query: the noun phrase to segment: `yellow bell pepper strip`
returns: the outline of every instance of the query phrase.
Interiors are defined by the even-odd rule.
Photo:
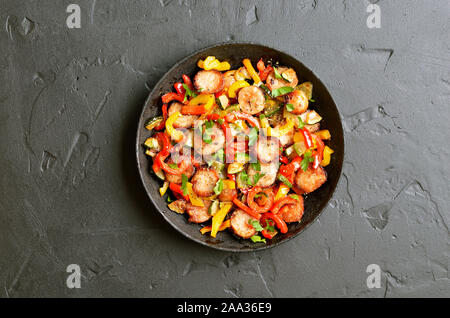
[[[244,87],[250,86],[250,85],[247,81],[243,80],[239,81],[237,81],[232,84],[228,89],[228,96],[231,98],[236,98],[237,93],[237,89],[238,90]]]
[[[216,237],[216,235],[219,229],[220,225],[222,225],[223,221],[233,205],[232,203],[222,203],[222,204],[219,210],[213,217],[212,222],[212,226],[211,235],[212,237]]]
[[[215,68],[218,71],[226,71],[230,70],[231,67],[229,63],[225,61],[224,62],[220,62],[219,66]]]
[[[221,62],[218,60],[213,56],[209,56],[204,60],[200,60],[197,62],[197,66],[205,70],[210,70],[225,71],[229,70],[231,67],[229,63],[225,61]]]
[[[235,183],[233,180],[223,180],[224,189],[234,189],[236,188]]]
[[[323,159],[320,164],[320,165],[324,167],[328,165],[329,165],[331,158],[331,154],[335,152],[330,148],[327,146],[326,145],[323,151]]]
[[[279,188],[275,196],[274,201],[275,202],[284,197],[289,193],[290,189],[288,186],[283,183],[281,183]]]
[[[192,188],[192,183],[188,182],[186,184],[189,199],[192,205],[202,207],[204,206],[203,200],[196,195]]]
[[[331,139],[331,135],[329,131],[330,130],[321,130],[314,133],[314,134],[319,137],[319,138],[323,140],[327,140]]]
[[[204,60],[203,67],[206,70],[210,70],[215,69],[215,68],[220,66],[220,61],[218,60],[213,56],[209,56]]]
[[[267,118],[263,115],[260,116],[261,127],[265,129],[266,135],[266,136],[279,137],[286,135],[294,128],[295,123],[288,118],[286,118],[286,123],[282,126],[276,129],[272,128],[269,123]]]
[[[178,111],[177,111],[167,118],[165,125],[167,132],[171,137],[173,139],[178,142],[180,142],[183,138],[184,136],[182,132],[178,130],[177,130],[173,127],[173,123],[180,117],[182,116],[180,112]]]
[[[231,225],[231,220],[229,219],[225,221],[220,225],[218,231],[222,231],[230,227]],[[200,229],[201,234],[204,234],[210,232],[212,230],[212,226],[210,225],[208,226],[206,226]]]
[[[167,181],[165,181],[162,187],[159,188],[160,195],[163,196],[164,196],[164,195],[167,191],[169,187],[169,182]]]
[[[212,110],[211,109],[215,102],[215,98],[213,94],[200,94],[189,101],[188,106],[196,106],[202,104],[204,104],[204,107],[206,111]]]
[[[243,63],[249,74],[252,78],[255,84],[257,85],[262,82],[259,76],[253,67],[250,60],[249,59],[245,59],[244,58]]]

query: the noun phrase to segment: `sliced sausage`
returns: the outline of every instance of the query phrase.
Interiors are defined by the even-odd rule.
[[[223,149],[225,144],[225,136],[223,131],[221,127],[215,123],[212,127],[207,130],[205,129],[201,134],[196,130],[194,134],[194,146],[196,151],[203,154],[204,157],[207,157],[216,153],[219,149]],[[210,139],[209,143],[205,142],[205,140],[209,140]]]
[[[214,188],[216,184],[219,179],[217,174],[215,171],[207,169],[201,169],[196,172],[196,174],[192,177],[191,182],[193,185],[193,190],[197,195],[202,197],[206,197],[210,196],[214,194]]]
[[[252,115],[256,114],[260,112],[264,109],[265,105],[265,96],[263,90],[258,87],[254,86],[248,86],[243,88],[239,91],[238,98],[239,107],[242,112]]]
[[[276,78],[275,73],[273,70],[268,76],[266,82],[267,87],[272,91],[272,90],[287,86],[291,87],[295,87],[298,83],[298,79],[296,73],[292,68],[282,67],[277,67],[277,71],[278,71],[280,75],[285,76],[289,81],[283,80],[285,79],[280,79]]]
[[[223,201],[230,202],[235,198],[237,194],[237,190],[235,189],[223,189],[219,196],[219,200],[225,202]]]
[[[182,174],[178,175],[170,174],[166,172],[165,174],[166,178],[166,181],[173,183],[180,184],[182,183]],[[185,175],[189,178],[192,177],[193,173],[194,173],[194,169],[193,165],[189,165],[188,168],[182,173]],[[173,163],[173,161],[170,157],[167,161],[168,165],[169,164]]]
[[[231,217],[230,222],[231,227],[234,233],[239,236],[245,239],[247,239],[251,237],[256,234],[256,231],[250,223],[249,225],[249,220],[257,220],[250,216],[242,210],[239,209],[234,211]]]
[[[295,204],[288,204],[282,207],[278,213],[285,222],[296,222],[300,221],[303,215],[304,211],[304,200],[303,198],[300,194],[298,197],[298,202]]]
[[[260,178],[258,182],[257,181],[256,186],[265,187],[269,187],[275,182],[278,170],[279,163],[278,160],[270,163],[261,163],[260,165],[261,169],[260,170],[262,171],[257,171],[254,166],[255,165],[249,165],[248,172],[247,171],[249,180],[253,183],[254,179],[254,177],[257,173],[261,174],[259,175],[264,174],[264,176]]]
[[[264,163],[269,163],[275,160],[279,160],[280,150],[280,144],[279,139],[274,137],[270,137],[260,136],[257,143],[257,152],[259,160]]]
[[[173,123],[173,127],[178,128],[190,128],[194,125],[194,121],[199,118],[197,117],[199,116],[191,115],[182,115],[181,117],[177,118],[177,120]],[[183,105],[178,102],[174,102],[169,106],[168,113],[169,116],[178,111],[180,112]]]
[[[327,178],[326,171],[320,166],[316,169],[309,167],[307,171],[304,171],[300,168],[295,177],[295,183],[298,189],[304,193],[309,193],[314,191],[326,182]]]
[[[195,89],[203,94],[212,94],[217,93],[222,91],[224,87],[224,77],[222,73],[216,70],[201,70],[195,75],[194,80]]]
[[[286,104],[290,104],[293,106],[293,110],[290,112],[297,115],[299,115],[305,112],[308,108],[309,103],[308,99],[306,95],[303,91],[298,90],[294,90],[294,91],[290,93],[285,95],[285,100]]]
[[[204,206],[202,207],[195,206],[190,203],[186,203],[186,211],[190,217],[189,217],[188,221],[194,223],[202,223],[207,221],[212,217],[209,213],[209,206],[211,205],[211,201],[207,200],[203,200]]]

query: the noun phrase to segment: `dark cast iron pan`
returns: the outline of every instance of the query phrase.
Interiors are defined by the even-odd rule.
[[[231,43],[213,46],[194,53],[176,64],[166,73],[156,85],[145,102],[140,118],[137,131],[136,152],[139,172],[148,196],[158,211],[173,228],[188,238],[203,245],[221,250],[239,252],[261,250],[276,246],[293,238],[301,232],[317,218],[332,196],[341,174],[344,155],[344,142],[343,131],[338,110],[326,87],[316,76],[313,72],[292,56],[274,49],[262,45],[247,43]],[[305,197],[305,212],[301,223],[289,223],[289,231],[285,234],[277,234],[274,239],[268,240],[267,244],[261,243],[254,243],[250,240],[239,239],[228,231],[219,232],[215,239],[207,235],[202,235],[199,231],[201,225],[188,223],[186,216],[175,213],[167,208],[166,197],[161,197],[158,190],[162,183],[151,171],[151,159],[144,154],[143,142],[152,134],[144,128],[145,121],[161,113],[161,95],[171,91],[174,83],[181,80],[182,73],[192,77],[199,70],[196,65],[198,60],[208,56],[214,56],[220,60],[227,60],[231,65],[232,70],[242,65],[243,58],[249,58],[254,66],[260,58],[277,62],[281,65],[292,67],[296,72],[299,78],[299,83],[309,81],[313,83],[313,98],[316,102],[311,104],[310,108],[316,110],[323,118],[320,129],[329,129],[333,138],[326,143],[336,152],[332,155],[331,163],[326,168],[328,175],[328,180],[322,187]]]

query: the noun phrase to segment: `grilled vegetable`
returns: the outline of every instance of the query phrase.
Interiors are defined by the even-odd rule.
[[[157,116],[147,121],[145,125],[145,128],[150,131],[154,129],[156,127],[161,124],[161,123],[164,119],[163,116]]]
[[[309,100],[311,100],[312,96],[312,92],[313,86],[311,82],[304,82],[296,87],[297,90],[299,90],[303,91],[308,99]]]

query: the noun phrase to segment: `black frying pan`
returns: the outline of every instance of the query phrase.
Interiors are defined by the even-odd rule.
[[[292,56],[268,47],[256,44],[246,43],[233,43],[213,46],[194,53],[176,64],[164,75],[151,92],[145,103],[138,125],[136,147],[137,162],[140,175],[147,193],[156,208],[161,214],[175,229],[186,237],[204,245],[217,249],[236,252],[253,251],[273,247],[298,235],[317,218],[330,199],[339,180],[344,156],[344,140],[341,122],[337,107],[324,84],[306,67]],[[320,128],[330,130],[332,137],[331,142],[326,142],[335,152],[332,156],[331,164],[326,167],[328,175],[328,180],[322,187],[305,197],[305,212],[301,223],[289,223],[289,231],[285,234],[279,234],[265,244],[240,239],[227,231],[217,233],[217,238],[213,238],[208,235],[202,235],[199,231],[201,225],[188,223],[186,216],[175,213],[167,207],[166,198],[160,196],[158,190],[162,183],[151,171],[151,159],[144,154],[143,142],[152,134],[144,128],[145,121],[161,113],[161,95],[171,91],[174,83],[181,80],[182,73],[192,77],[199,70],[196,65],[198,60],[209,56],[214,56],[218,59],[228,61],[234,70],[241,65],[244,58],[249,58],[255,66],[260,58],[291,67],[296,71],[299,78],[299,83],[309,81],[313,83],[313,97],[316,102],[312,104],[310,108],[315,109],[323,118]]]

